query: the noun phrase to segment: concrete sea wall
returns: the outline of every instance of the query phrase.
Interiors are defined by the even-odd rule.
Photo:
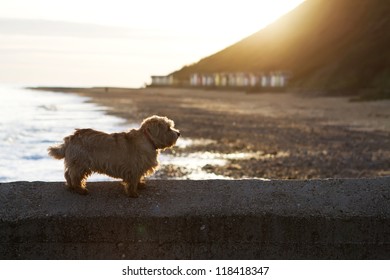
[[[0,258],[5,259],[390,259],[390,177],[366,179],[337,179],[300,181],[296,180],[207,180],[203,181],[175,180],[151,180],[138,199],[127,198],[119,182],[89,183],[90,195],[83,196],[67,191],[62,182],[16,182],[0,184]]]

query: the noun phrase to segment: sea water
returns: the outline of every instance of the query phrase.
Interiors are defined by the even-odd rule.
[[[64,181],[63,172],[63,160],[56,160],[47,155],[48,146],[59,144],[65,136],[73,133],[75,128],[91,128],[103,131],[108,133],[128,130],[139,126],[135,124],[128,124],[125,119],[105,114],[107,108],[95,104],[88,98],[69,93],[61,93],[32,90],[21,88],[0,86],[0,182],[23,181]],[[225,177],[203,171],[202,167],[208,164],[223,165],[227,162],[224,157],[207,153],[202,154],[194,153],[195,154],[178,155],[160,154],[159,159],[162,166],[169,164],[186,169],[188,173],[185,177],[173,179],[226,179]],[[113,180],[104,175],[94,174],[87,180],[92,181]],[[180,137],[176,145],[184,147],[192,144],[193,140]]]
[[[47,155],[47,147],[61,142],[65,136],[73,133],[75,128],[93,128],[108,132],[120,131],[125,129],[124,120],[104,114],[105,108],[88,102],[88,98],[70,94],[38,91],[12,87],[0,87],[0,182],[19,181],[63,181],[63,161],[55,160]],[[101,175],[94,175],[93,180],[102,180],[107,178]],[[126,129],[130,129],[127,124]]]

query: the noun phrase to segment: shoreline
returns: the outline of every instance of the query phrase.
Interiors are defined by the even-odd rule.
[[[194,153],[231,154],[245,154],[250,156],[226,159],[226,165],[205,164],[201,170],[237,179],[244,178],[287,179],[355,178],[385,176],[390,175],[390,115],[387,111],[390,106],[390,99],[372,102],[348,102],[348,98],[338,97],[309,96],[290,93],[276,93],[248,94],[238,91],[222,91],[187,89],[150,88],[140,89],[108,88],[35,88],[33,89],[73,93],[91,98],[91,102],[108,107],[107,113],[125,118],[128,123],[140,123],[142,119],[153,114],[165,115],[174,120],[183,137],[195,140],[200,145],[192,145],[182,148],[176,147],[169,153],[183,155]],[[161,171],[163,178],[170,178],[172,174],[178,175],[185,174],[187,170],[182,170],[168,165],[166,169]]]

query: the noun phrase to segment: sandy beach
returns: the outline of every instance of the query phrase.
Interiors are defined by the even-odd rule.
[[[227,162],[224,166],[209,164],[203,166],[204,171],[233,178],[299,179],[320,178],[357,178],[390,175],[390,99],[372,102],[350,102],[347,97],[312,96],[289,93],[274,93],[248,94],[238,91],[223,91],[184,89],[152,88],[140,89],[99,88],[89,89],[56,89],[56,91],[71,92],[90,97],[92,102],[108,107],[107,113],[125,118],[129,123],[140,123],[143,118],[154,114],[167,116],[174,120],[183,137],[193,140],[192,144],[185,147],[177,147],[167,153],[184,155],[194,153],[235,154],[227,158]],[[182,167],[166,166],[159,173],[162,178],[179,177],[189,171]]]

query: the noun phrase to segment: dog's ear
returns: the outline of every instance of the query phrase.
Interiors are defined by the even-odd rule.
[[[160,129],[161,124],[152,120],[151,120],[147,122],[146,122],[144,126],[149,134],[155,136],[156,138],[159,134],[161,127]]]
[[[156,137],[162,132],[166,130],[168,124],[172,126],[173,122],[169,120],[169,119],[165,117],[160,117],[155,115],[146,119],[145,119],[141,125],[141,128],[145,129],[152,135]]]
[[[156,134],[157,136],[159,131],[158,128],[155,127],[157,126],[149,126],[151,127],[147,127],[146,129],[149,134],[155,136]]]

